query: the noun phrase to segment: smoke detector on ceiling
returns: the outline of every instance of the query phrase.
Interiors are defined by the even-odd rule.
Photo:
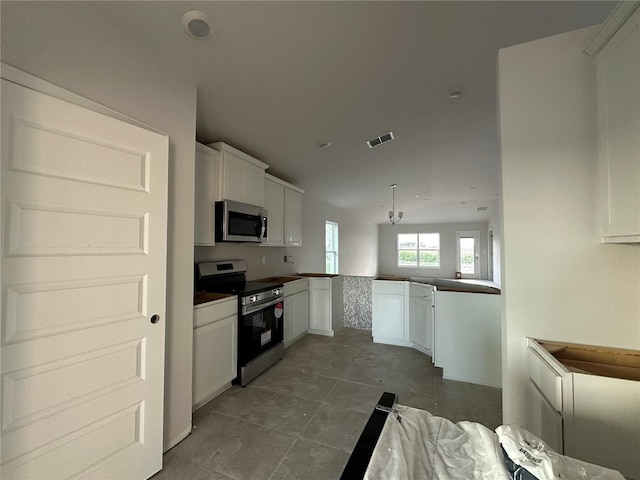
[[[388,132],[388,133],[382,135],[371,139],[366,142],[369,147],[369,148],[373,148],[394,139],[394,136],[392,132]]]
[[[196,39],[202,40],[208,38],[213,32],[213,28],[207,15],[200,11],[192,10],[185,13],[182,17],[182,25],[188,35]]]

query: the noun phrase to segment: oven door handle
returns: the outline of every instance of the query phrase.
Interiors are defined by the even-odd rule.
[[[242,315],[247,315],[263,309],[267,308],[283,301],[282,297],[273,300],[266,303],[262,303],[255,305],[247,305],[242,307]]]

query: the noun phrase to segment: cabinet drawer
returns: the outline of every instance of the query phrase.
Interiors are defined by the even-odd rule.
[[[309,289],[309,283],[308,279],[302,279],[293,281],[284,283],[283,290],[283,294],[285,297],[299,293],[305,291]]]
[[[233,315],[237,314],[237,297],[231,297],[231,298],[210,303],[194,307],[194,328],[200,327],[220,320]]]
[[[544,359],[532,348],[528,346],[527,357],[527,365],[528,375],[532,383],[536,386],[546,399],[558,412],[562,412],[562,376]]]
[[[421,298],[423,299],[430,300],[432,297],[432,288],[424,285],[410,283],[409,288],[409,292],[411,297]]]
[[[373,281],[373,293],[396,294],[403,295],[405,287],[405,282],[399,281]]]

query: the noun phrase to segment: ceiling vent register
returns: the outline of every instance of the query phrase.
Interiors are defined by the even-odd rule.
[[[394,139],[394,136],[392,132],[387,133],[369,140],[366,142],[369,147],[369,148],[373,148]]]

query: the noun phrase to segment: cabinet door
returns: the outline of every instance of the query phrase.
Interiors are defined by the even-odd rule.
[[[308,331],[310,327],[309,316],[309,291],[305,291],[294,295],[295,299],[295,315],[293,325],[294,339],[302,335]]]
[[[265,181],[265,207],[268,212],[268,239],[265,243],[269,245],[284,245],[285,199],[285,186],[272,181],[267,178]]]
[[[373,307],[372,330],[373,337],[402,340],[405,340],[404,317],[404,295],[380,293],[373,294]]]
[[[285,244],[292,246],[302,246],[302,193],[285,187]]]
[[[542,394],[530,380],[527,381],[527,397],[529,405],[528,412],[528,422],[527,429],[544,441],[553,449],[559,453],[563,454],[563,427],[562,416],[553,408]]]
[[[265,205],[265,174],[264,169],[260,167],[247,162],[244,163],[244,182],[243,186],[244,190],[245,202],[252,205],[263,206]]]
[[[596,57],[597,71],[598,115],[600,170],[603,211],[603,226],[605,241],[626,241],[615,237],[635,236],[635,241],[640,241],[640,8],[626,22],[620,29],[607,43]]]
[[[194,329],[193,354],[193,402],[194,410],[211,399],[215,393],[233,380],[237,374],[237,314],[223,319]]]
[[[296,312],[294,295],[284,298],[284,325],[283,334],[284,346],[287,347],[290,345],[294,337],[294,330],[293,325]]]
[[[195,191],[194,218],[195,221],[194,240],[195,245],[208,245],[210,246],[215,244],[215,233],[214,229],[215,215],[215,180],[218,157],[218,152],[210,148],[200,144],[196,144],[195,171],[195,182],[194,187]]]
[[[247,203],[245,188],[245,166],[246,162],[242,159],[235,156],[229,152],[225,151],[221,153],[222,171],[222,176],[221,181],[222,185],[221,200],[225,199],[243,203]]]
[[[428,319],[430,312],[429,303],[426,299],[417,297],[410,297],[410,341],[426,349],[430,349],[429,344]]]
[[[309,306],[310,308],[310,328],[316,330],[331,331],[331,293],[330,288],[314,287],[314,284],[318,283],[316,279],[312,279],[311,282]],[[330,283],[330,279],[321,279],[329,281]]]

